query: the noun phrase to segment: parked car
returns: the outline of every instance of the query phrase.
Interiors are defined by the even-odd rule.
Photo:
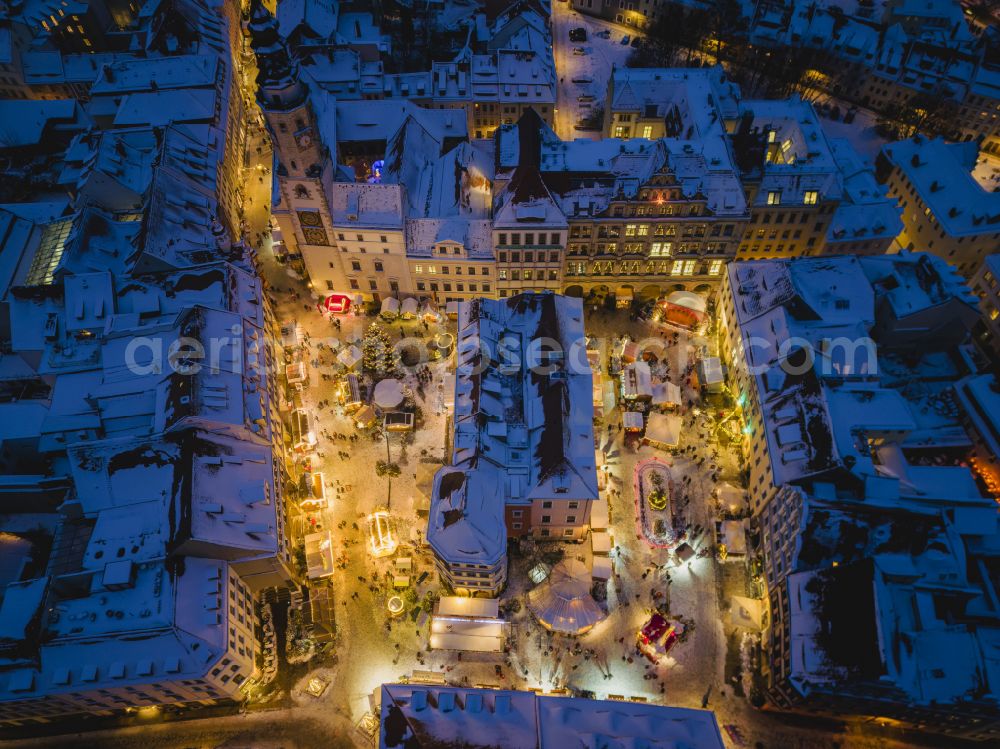
[[[638,48],[642,43],[642,38],[640,37],[636,37],[631,40],[631,42],[630,46],[633,48]]]
[[[595,33],[595,37],[596,36],[606,39],[610,39],[611,33],[609,29],[605,29]]]
[[[587,33],[585,28],[581,27],[570,29],[569,36],[570,41],[577,42],[587,41]]]
[[[581,47],[574,47],[573,52],[574,56],[583,56],[587,54],[587,50]]]
[[[630,43],[630,39],[631,39],[629,35],[624,35],[620,43],[622,45],[627,45]]]

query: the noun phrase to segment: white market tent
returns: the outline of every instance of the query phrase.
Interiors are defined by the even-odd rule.
[[[431,623],[431,631],[429,645],[431,649],[444,649],[483,652],[499,652],[503,649],[504,622],[499,616],[499,599],[487,599],[451,596],[441,597]]]
[[[598,580],[607,580],[611,578],[613,570],[611,558],[606,557],[595,557],[593,561],[592,578]]]
[[[606,530],[609,526],[610,521],[608,504],[607,499],[602,497],[592,502],[590,524],[592,530]]]
[[[304,538],[307,573],[308,579],[317,579],[327,577],[333,574],[335,570],[333,552],[333,545],[330,531],[308,534]]]
[[[381,304],[380,315],[384,318],[394,318],[398,316],[400,311],[400,304],[398,300],[393,297],[386,297]]]
[[[623,420],[622,422],[625,430],[636,432],[641,431],[643,427],[643,414],[640,412],[632,411],[628,411],[623,414]]]
[[[625,399],[650,399],[653,394],[651,371],[648,363],[640,360],[626,366],[622,375],[622,394]]]
[[[656,406],[679,406],[681,403],[681,388],[670,381],[654,384],[652,391],[652,404]]]
[[[407,319],[412,319],[416,317],[418,310],[418,303],[416,299],[412,297],[404,299],[400,307],[400,314]]]
[[[721,361],[718,357],[708,357],[703,359],[699,363],[699,376],[702,385],[712,392],[721,390],[724,380],[724,376]]]
[[[721,522],[718,542],[726,546],[727,554],[727,559],[733,559],[733,560],[745,558],[747,553],[746,532],[746,526],[744,521],[738,520],[727,520]]]
[[[374,404],[382,410],[392,410],[398,408],[402,403],[404,399],[403,386],[399,380],[392,378],[388,378],[380,381],[375,386],[372,399]]]
[[[678,447],[683,420],[679,415],[671,414],[651,413],[648,418],[645,436],[646,441],[651,445],[663,449]]]
[[[455,396],[456,378],[453,372],[444,375],[441,382],[442,400],[444,408],[450,411],[454,410],[455,402]]]
[[[592,551],[595,557],[609,555],[612,547],[611,535],[606,531],[592,531],[591,536]]]
[[[420,314],[424,321],[430,324],[440,322],[442,318],[441,314],[431,301],[426,301],[421,308]]]
[[[353,344],[344,348],[338,353],[337,360],[348,369],[354,369],[363,357],[362,351],[357,346]]]
[[[575,559],[568,559],[557,564],[546,581],[528,593],[528,607],[543,626],[553,631],[566,634],[579,635],[588,631],[607,616],[590,595],[591,575],[583,563]]]

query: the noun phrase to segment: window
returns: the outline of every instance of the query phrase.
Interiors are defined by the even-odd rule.
[[[616,138],[623,138],[627,137],[628,133],[628,128],[622,125],[618,125],[614,127],[614,132],[613,136]]]
[[[550,501],[543,501],[542,505],[543,509],[548,509],[552,508],[552,502]]]
[[[387,239],[386,235],[381,235],[380,238],[380,242],[384,244],[387,243]]]
[[[644,125],[642,131],[642,137],[646,139],[652,139],[652,125]]]
[[[804,192],[804,197],[803,201],[805,205],[814,205],[818,203],[818,191],[808,190]]]
[[[525,234],[525,245],[534,245],[534,241],[535,237],[534,233],[530,232]]]
[[[499,269],[498,272],[498,278],[501,280],[506,280],[508,275],[507,270],[505,269]]]
[[[437,267],[433,265],[428,265],[427,268],[427,273],[432,274],[436,274],[437,272]]]
[[[355,279],[349,279],[350,287],[353,290],[359,290],[360,288],[358,281]]]
[[[566,519],[567,524],[568,523],[575,523],[577,519],[578,518],[574,515],[568,515]]]
[[[521,237],[520,233],[512,233],[511,236],[511,244],[516,245],[521,245]]]
[[[355,260],[351,262],[352,270],[356,271],[360,271],[361,270],[361,266],[359,261]]]
[[[374,261],[374,270],[377,272],[383,272],[383,263],[380,261]]]
[[[513,524],[512,522],[512,528],[515,530],[520,530],[522,527],[522,523],[518,522],[514,522]]]
[[[543,524],[547,524],[551,522],[551,516],[549,515],[542,515],[541,517],[541,521]]]
[[[673,262],[671,268],[671,275],[679,275],[682,273],[684,262],[679,260]]]
[[[637,230],[637,224],[627,224],[625,230],[625,237],[632,237],[636,236]]]
[[[572,537],[574,533],[573,529],[572,529],[566,528],[568,529],[564,529],[563,534],[564,537]]]
[[[422,291],[426,290],[426,286],[425,282],[421,281],[417,281],[416,286],[418,291]]]
[[[767,202],[768,205],[780,205],[781,199],[781,191],[768,191]]]
[[[672,243],[668,242],[653,242],[650,247],[650,256],[655,257],[669,257],[672,253]]]
[[[334,288],[333,282],[329,280],[326,281],[327,290],[333,290]]]
[[[549,537],[550,533],[549,529],[542,529],[540,532],[540,536],[543,537]]]
[[[643,237],[648,236],[649,232],[649,224],[639,224],[638,227],[638,236]]]
[[[500,233],[498,236],[498,244],[501,245],[506,245],[507,243],[507,234],[505,233]]]
[[[722,260],[714,260],[710,262],[708,271],[709,275],[719,275],[721,272],[722,264]]]
[[[568,509],[570,509],[574,510],[579,508],[579,502],[575,501],[572,501],[567,504]]]
[[[417,273],[423,273],[424,267],[420,264],[418,264],[414,266],[414,272]]]

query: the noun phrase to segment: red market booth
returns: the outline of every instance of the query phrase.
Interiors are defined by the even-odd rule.
[[[340,315],[349,313],[352,302],[349,296],[342,294],[332,294],[327,296],[321,304],[322,311],[331,314],[336,314]]]
[[[707,312],[707,303],[703,297],[695,293],[687,291],[674,291],[664,300],[660,303],[662,307],[665,321],[690,329],[697,328],[705,319]]]

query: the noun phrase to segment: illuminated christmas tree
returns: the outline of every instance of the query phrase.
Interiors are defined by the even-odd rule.
[[[398,356],[386,332],[376,323],[372,323],[365,333],[362,345],[362,365],[364,369],[379,378],[394,376],[400,364]]]

